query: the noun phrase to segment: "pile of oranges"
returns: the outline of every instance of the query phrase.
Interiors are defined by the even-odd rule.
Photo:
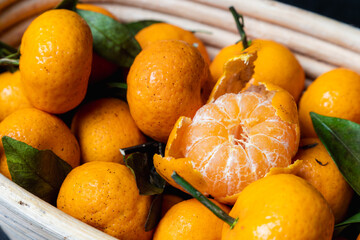
[[[23,35],[20,48],[19,70],[15,73],[5,72],[0,74],[0,137],[8,136],[40,150],[49,149],[73,168],[64,180],[57,197],[57,208],[86,223],[119,239],[178,239],[315,239],[333,239],[334,225],[345,219],[354,193],[339,171],[314,130],[309,113],[313,112],[332,117],[338,117],[360,123],[360,75],[349,69],[337,68],[320,76],[305,89],[305,73],[291,51],[273,40],[254,39],[246,49],[241,42],[222,49],[214,59],[210,59],[203,43],[191,32],[167,23],[155,23],[140,30],[134,37],[142,48],[126,74],[126,98],[104,97],[87,98],[88,87],[118,72],[116,65],[93,52],[93,37],[87,22],[74,11],[57,9],[46,11],[34,20]],[[154,229],[145,229],[154,196],[140,194],[134,172],[126,166],[120,149],[141,145],[152,140],[167,144],[164,155],[156,154],[151,157],[156,172],[167,181],[167,188],[185,190],[171,178],[174,170],[235,221],[231,228],[197,200],[183,195],[163,194],[161,219]],[[0,172],[11,180],[4,147],[0,143]],[[112,14],[98,7],[78,4],[77,8],[99,12],[115,19]]]

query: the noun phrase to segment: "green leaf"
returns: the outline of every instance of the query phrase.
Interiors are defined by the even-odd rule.
[[[163,21],[151,20],[143,20],[134,22],[127,23],[125,24],[128,29],[129,29],[130,33],[134,36],[141,30],[144,28],[156,23],[160,23]]]
[[[5,43],[0,41],[0,56],[1,58],[18,52],[18,50],[17,49],[10,46]]]
[[[316,133],[324,145],[342,174],[346,180],[358,195],[360,195],[360,130],[360,125],[345,119],[323,116],[310,111],[310,114]]]
[[[0,41],[0,66],[6,71],[14,72],[18,70],[20,54],[20,51]]]
[[[161,218],[162,204],[162,194],[158,194],[153,197],[149,212],[145,223],[145,231],[150,231],[154,229],[158,224]]]
[[[77,2],[79,1],[77,0],[64,0],[56,6],[55,9],[65,9],[75,11]]]
[[[153,174],[153,172],[151,171],[147,155],[146,153],[135,152],[137,153],[130,154],[126,159],[125,162],[127,166],[131,169],[135,176],[137,185],[139,189],[140,195],[150,195],[161,194],[165,187],[165,182],[163,179],[159,181],[159,177]]]
[[[126,90],[127,89],[127,85],[126,83],[118,82],[110,82],[106,83],[107,86],[111,88],[118,88]]]
[[[30,192],[48,202],[53,203],[55,202],[57,195],[63,181],[68,173],[72,170],[71,166],[56,155],[50,150],[39,150],[30,146],[23,142],[19,141],[7,136],[3,136],[2,141],[4,148],[9,170],[13,181]]]
[[[102,14],[95,12],[83,10],[77,10],[80,16],[84,18],[90,27],[93,37],[93,43],[94,51],[101,56],[113,62],[122,67],[130,67],[138,53],[142,50],[139,44],[135,39],[131,32],[126,26],[111,18]]]
[[[163,144],[158,142],[151,142],[132,147],[120,149],[121,155],[126,156],[125,162],[126,166],[130,168],[135,175],[136,181],[139,191],[141,195],[154,195],[162,193],[166,185],[166,181],[157,173],[153,164],[153,157],[155,153],[159,154],[163,154]]]
[[[342,222],[335,225],[335,228],[339,228],[342,227],[347,226],[354,223],[360,223],[360,212],[354,215]]]
[[[153,157],[155,153],[163,155],[164,151],[164,145],[159,142],[150,142],[128,148],[120,149],[121,154],[125,157],[126,155],[125,163],[127,167],[129,167],[135,176],[136,180],[137,186],[141,195],[154,195],[149,211],[145,225],[145,231],[149,231],[155,228],[160,220],[161,216],[162,200],[162,194],[164,190],[166,185],[166,181],[157,173],[153,164]]]

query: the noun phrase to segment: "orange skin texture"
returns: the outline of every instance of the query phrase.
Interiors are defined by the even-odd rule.
[[[300,149],[294,159],[299,159],[303,160],[302,166],[297,169],[297,173],[296,175],[303,178],[309,182],[322,194],[329,204],[335,217],[335,223],[337,223],[344,219],[349,205],[353,195],[353,191],[340,172],[325,147],[318,138],[310,138],[308,139],[302,139],[300,146],[302,146],[314,143],[318,143],[318,145],[312,148],[304,150]],[[316,160],[320,161],[324,166],[318,163]]]
[[[344,219],[345,216],[353,195],[353,191],[340,172],[325,147],[318,138],[305,138],[301,140],[299,150],[294,158],[296,161],[291,165],[284,169],[278,168],[273,168],[268,175],[272,174],[287,173],[293,174],[302,178],[309,182],[312,185],[322,194],[330,206],[335,217],[335,223],[337,223]],[[301,149],[302,146],[312,145],[310,144],[317,144],[316,146],[308,149]]]
[[[25,108],[32,107],[32,106],[28,100],[24,95],[20,78],[20,72],[18,71],[14,73],[6,72],[0,74],[0,110],[1,108],[0,115],[0,122],[7,116],[19,109]]]
[[[143,49],[156,41],[161,40],[182,40],[192,45],[196,44],[197,46],[196,48],[199,50],[205,61],[209,66],[210,62],[210,58],[208,54],[205,46],[201,40],[196,37],[194,33],[191,32],[174,25],[166,23],[155,23],[143,29],[136,34],[135,38]]]
[[[131,113],[137,125],[143,133],[160,142],[166,142],[173,126],[178,118],[182,116],[192,117],[195,113],[205,102],[208,96],[203,96],[202,93],[210,75],[208,66],[204,61],[199,52],[192,46],[183,41],[175,40],[162,40],[150,45],[139,53],[130,69],[127,79],[127,98]]]
[[[161,216],[163,217],[170,208],[176,204],[184,200],[184,199],[176,195],[166,194],[164,194],[163,197],[162,203],[162,207]]]
[[[8,136],[20,141],[24,142],[31,146],[40,150],[50,149],[58,156],[65,161],[70,164],[73,168],[79,165],[80,161],[80,149],[76,139],[64,122],[55,116],[34,108],[25,108],[17,111],[11,114],[0,123],[0,139],[4,136]],[[11,178],[8,168],[7,161],[2,144],[1,142],[0,149],[0,172],[5,176],[11,179]]]
[[[343,68],[338,68],[325,73],[321,75],[311,83],[301,98],[299,104],[299,118],[302,137],[317,137],[316,133],[313,127],[309,113],[314,112],[326,116],[342,118],[358,123],[360,123],[360,99],[359,95],[360,89],[360,75],[357,73],[351,70]]]
[[[110,162],[95,161],[84,164],[72,170],[65,179],[60,189],[57,201],[57,207],[66,213],[118,239],[136,240],[140,239],[145,240],[150,240],[152,236],[152,231],[145,232],[145,224],[151,201],[151,196],[140,195],[136,183],[134,176],[129,168],[121,164]]]
[[[221,238],[221,236],[223,221],[215,216],[212,212],[196,199],[189,199],[176,204],[172,207],[170,209],[160,221],[154,235],[154,240],[217,240]],[[220,204],[213,200],[211,201],[216,204],[227,213],[231,210],[227,206]]]
[[[265,177],[252,183],[241,192],[229,215],[239,220],[231,230],[228,224],[223,224],[222,240],[255,239],[283,239],[302,240],[306,239],[331,240],[334,227],[334,217],[329,206],[323,197],[316,189],[303,179],[291,174],[279,174]]]
[[[296,102],[298,101],[305,85],[305,76],[304,71],[299,63],[293,54],[289,49],[282,45],[273,41],[269,40],[256,39],[251,41],[251,45],[246,49],[244,51],[257,51],[258,58],[254,61],[255,67],[255,72],[253,76],[256,82],[268,82],[279,86],[288,91],[294,98]],[[211,74],[214,80],[217,81],[223,72],[224,65],[229,58],[239,55],[243,52],[243,45],[240,41],[239,43],[226,47],[218,53],[218,54],[211,63],[210,68]]]
[[[90,84],[95,83],[107,78],[108,77],[114,73],[117,69],[117,65],[98,55],[97,53],[93,52],[93,56],[90,76],[89,81]],[[95,12],[100,13],[107,16],[112,18],[117,21],[117,18],[110,12],[107,9],[97,6],[98,5],[80,3],[76,5],[76,9],[86,10]]]
[[[33,106],[44,111],[57,114],[66,112],[74,108],[82,101],[85,96],[91,69],[92,51],[92,35],[89,27],[85,21],[75,12],[61,9],[62,10],[49,10],[42,14],[33,21],[24,33],[20,48],[21,54],[20,63],[21,80],[23,84],[25,94]]]
[[[136,125],[130,113],[127,103],[119,99],[111,98],[104,98],[93,101],[81,106],[73,118],[71,129],[74,134],[77,138],[79,142],[81,150],[81,162],[102,161],[108,161],[120,163],[123,163],[123,157],[120,152],[119,149],[133,146],[145,143],[146,141],[145,137],[140,131]]]
[[[277,86],[270,84],[261,84],[257,85],[250,85],[238,94],[225,94],[219,97],[215,102],[209,103],[200,108],[193,119],[181,117],[175,125],[167,143],[164,157],[154,155],[154,165],[158,173],[172,185],[180,189],[182,189],[170,179],[173,171],[181,172],[182,176],[204,194],[209,194],[221,203],[234,204],[240,192],[250,183],[264,176],[272,167],[281,166],[285,167],[291,164],[291,159],[297,152],[300,136],[296,105],[292,96],[286,91]]]

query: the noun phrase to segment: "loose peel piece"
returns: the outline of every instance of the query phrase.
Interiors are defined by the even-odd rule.
[[[300,134],[295,101],[289,93],[277,86],[261,83],[257,85],[250,85],[239,94],[227,93],[199,109],[193,119],[185,118],[179,119],[170,136],[164,158],[156,157],[156,170],[167,179],[171,179],[168,172],[157,166],[166,161],[168,166],[172,166],[172,170],[177,170],[178,160],[186,158],[187,162],[191,163],[193,169],[201,174],[206,183],[205,189],[200,190],[205,194],[209,194],[219,201],[224,203],[233,204],[241,190],[254,181],[264,176],[272,167],[285,167],[291,164],[291,159],[296,153],[298,147]]]
[[[209,103],[215,101],[217,98],[226,93],[237,93],[241,91],[249,81],[254,73],[254,62],[258,56],[255,50],[251,52],[245,52],[242,54],[234,57],[230,59],[225,63],[224,67],[224,71],[222,75],[218,80],[211,93],[207,102]]]

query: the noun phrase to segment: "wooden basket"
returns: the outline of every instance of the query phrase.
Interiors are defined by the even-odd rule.
[[[228,10],[228,6],[234,6],[236,10],[244,15],[246,31],[250,38],[257,38],[272,39],[285,45],[293,51],[306,73],[308,84],[319,75],[336,67],[347,67],[360,73],[360,30],[356,28],[313,13],[270,0],[192,0],[97,0],[84,0],[83,2],[96,4],[109,10],[122,22],[150,19],[162,20],[179,26],[189,30],[201,30],[195,34],[204,41],[211,57],[215,56],[220,49],[237,41],[239,37],[232,17]],[[116,239],[64,213],[26,191],[0,174],[0,226],[17,239]],[[61,0],[0,0],[0,40],[15,47],[19,45],[23,33],[32,20],[41,13],[57,5]]]

